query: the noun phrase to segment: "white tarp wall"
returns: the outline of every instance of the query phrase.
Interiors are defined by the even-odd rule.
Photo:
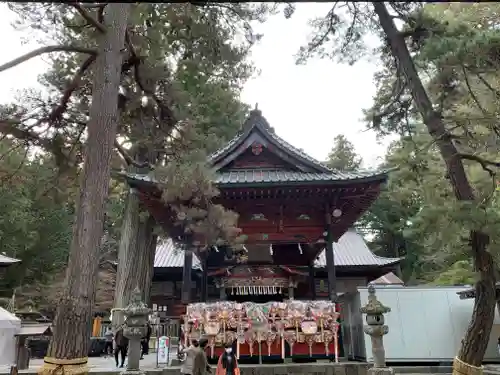
[[[391,312],[387,313],[385,317],[390,332],[384,336],[384,343],[387,361],[393,362],[442,361],[451,361],[458,352],[462,339],[470,321],[474,303],[473,299],[461,300],[456,293],[467,288],[463,287],[396,287],[391,286],[381,287],[376,286],[376,295],[383,304],[391,308]],[[352,357],[373,361],[371,339],[363,333],[362,328],[365,319],[359,311],[359,307],[366,304],[368,295],[367,288],[358,288],[359,293],[345,300],[345,321],[347,354]],[[488,341],[488,346],[484,361],[499,361],[500,357],[497,351],[497,339],[500,335],[500,320],[495,308],[496,315],[493,329]]]
[[[20,319],[8,311],[0,307],[0,366],[9,366],[15,364],[16,358],[16,338],[15,336],[19,331],[21,327],[21,323]]]

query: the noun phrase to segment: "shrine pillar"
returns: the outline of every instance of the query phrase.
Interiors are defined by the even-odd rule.
[[[330,301],[335,302],[337,298],[336,287],[336,278],[335,265],[333,245],[332,226],[331,211],[328,205],[325,214],[326,226],[325,235],[326,247],[325,251],[327,272],[328,278],[328,292]]]
[[[192,275],[193,253],[193,248],[188,248],[184,250],[184,262],[182,278],[183,278],[181,296],[181,300],[183,304],[187,304],[191,302],[192,279]]]
[[[221,301],[225,301],[227,298],[226,290],[225,285],[223,281],[224,280],[220,280],[217,285],[219,288],[219,292],[220,296],[219,297]]]
[[[205,252],[201,254],[202,272],[201,289],[201,293],[200,298],[201,296],[201,302],[206,302],[207,300],[208,272],[207,265],[208,251],[210,250],[206,250]]]
[[[309,277],[309,295],[311,299],[312,300],[316,300],[316,287],[315,280],[314,275],[315,277],[314,266],[314,261],[310,263],[308,267]]]

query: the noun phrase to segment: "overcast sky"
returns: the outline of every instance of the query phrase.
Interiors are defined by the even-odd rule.
[[[353,66],[341,65],[330,61],[314,59],[305,65],[299,66],[295,65],[294,56],[300,46],[305,43],[310,32],[307,22],[311,18],[325,14],[328,9],[328,4],[309,4],[297,4],[297,10],[291,19],[286,20],[282,14],[275,15],[266,23],[258,26],[257,31],[264,34],[262,41],[253,49],[252,59],[261,73],[246,84],[242,94],[242,100],[253,106],[257,103],[263,114],[281,137],[317,159],[324,160],[332,146],[334,137],[339,134],[344,134],[355,146],[358,153],[363,157],[366,167],[374,167],[384,154],[387,142],[383,145],[377,143],[374,133],[365,130],[365,124],[361,121],[362,109],[370,106],[375,92],[373,77],[376,66],[368,62],[359,62]],[[17,89],[37,86],[37,76],[48,68],[48,64],[40,56],[0,74],[0,103],[9,102]],[[0,32],[3,42],[0,63],[6,62],[37,47],[31,43],[21,45],[22,33],[14,30],[11,25],[14,16],[7,9],[5,4],[0,4]]]

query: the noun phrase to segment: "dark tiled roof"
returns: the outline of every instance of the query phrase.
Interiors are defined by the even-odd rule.
[[[234,171],[217,173],[215,183],[221,185],[251,183],[259,182],[260,183],[275,183],[298,182],[304,183],[311,182],[327,182],[352,181],[352,180],[378,177],[385,179],[385,174],[381,173],[377,175],[372,172],[358,172],[354,173],[342,172],[318,173],[298,172],[294,171],[272,170],[242,170]]]
[[[223,147],[212,154],[208,157],[208,162],[215,170],[215,181],[216,185],[235,186],[244,184],[265,183],[329,183],[333,184],[357,180],[361,182],[368,180],[382,182],[387,179],[387,171],[373,171],[363,170],[348,172],[333,170],[321,162],[313,158],[290,144],[275,134],[274,130],[269,125],[267,121],[258,110],[253,110],[243,125],[243,130]],[[254,169],[219,171],[217,169],[228,163],[228,158],[237,157],[238,153],[245,149],[245,141],[250,137],[254,130],[261,134],[269,144],[273,144],[275,148],[278,148],[294,162],[300,171],[295,170],[291,171],[272,169]],[[153,177],[135,174],[125,174],[129,180],[154,182]]]
[[[476,295],[475,288],[476,287],[470,287],[466,289],[458,292],[456,293],[458,294],[460,299],[470,299],[475,298],[475,293]],[[500,282],[496,282],[496,295],[497,301],[500,297]]]
[[[399,263],[400,259],[398,258],[390,258],[380,257],[372,253],[361,235],[354,230],[350,229],[335,243],[333,243],[334,257],[334,261],[335,265],[341,267],[364,266],[386,266]],[[326,250],[323,250],[318,257],[314,264],[316,268],[326,268]]]
[[[368,266],[384,266],[396,264],[401,260],[397,258],[385,258],[374,255],[367,246],[362,236],[355,232],[350,230],[343,235],[338,242],[333,244],[335,265],[339,267]],[[183,267],[184,263],[184,257],[182,251],[175,248],[174,243],[170,240],[166,240],[157,245],[154,266],[156,268]],[[315,262],[315,268],[326,268],[326,262],[324,249]],[[200,260],[193,254],[193,269],[201,269]]]

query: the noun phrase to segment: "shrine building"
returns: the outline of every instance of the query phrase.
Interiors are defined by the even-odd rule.
[[[342,172],[331,169],[280,138],[256,108],[251,112],[238,135],[209,157],[208,163],[215,173],[215,184],[220,192],[216,202],[239,214],[238,225],[246,239],[243,252],[234,250],[229,246],[211,247],[208,251],[198,252],[195,247],[191,252],[177,249],[171,240],[159,241],[156,253],[151,303],[170,316],[182,315],[187,304],[193,302],[216,300],[250,301],[257,302],[280,301],[284,299],[327,299],[335,302],[338,294],[353,290],[390,272],[398,273],[400,259],[378,257],[371,252],[361,236],[352,229],[353,225],[378,197],[382,185],[387,179],[386,172]],[[161,200],[161,191],[149,175],[127,174],[127,182],[137,193],[142,203],[159,223],[169,222],[169,213]]]
[[[231,300],[241,300],[243,296],[239,297],[237,289],[249,284],[244,274],[254,273],[253,277],[261,275],[261,288],[249,289],[247,298],[255,301],[280,300],[292,297],[299,300],[328,299],[328,285],[325,250],[324,249],[314,261],[313,278],[309,278],[309,268],[254,266],[248,266],[208,267],[207,301],[218,301],[224,298]],[[395,275],[400,273],[400,259],[375,256],[368,247],[362,236],[353,229],[349,229],[333,246],[336,275],[336,286],[338,295],[348,292],[356,292],[356,288],[371,283],[382,285],[403,285],[402,281]],[[159,313],[160,317],[179,318],[184,312],[185,308],[181,301],[182,278],[184,262],[184,253],[170,240],[161,240],[157,245],[154,264],[154,273],[151,294],[151,304]],[[191,301],[198,302],[202,300],[201,290],[203,273],[200,259],[195,255],[193,259]],[[285,286],[279,289],[273,294],[272,286],[278,283]],[[233,285],[228,286],[224,285],[231,277]]]

